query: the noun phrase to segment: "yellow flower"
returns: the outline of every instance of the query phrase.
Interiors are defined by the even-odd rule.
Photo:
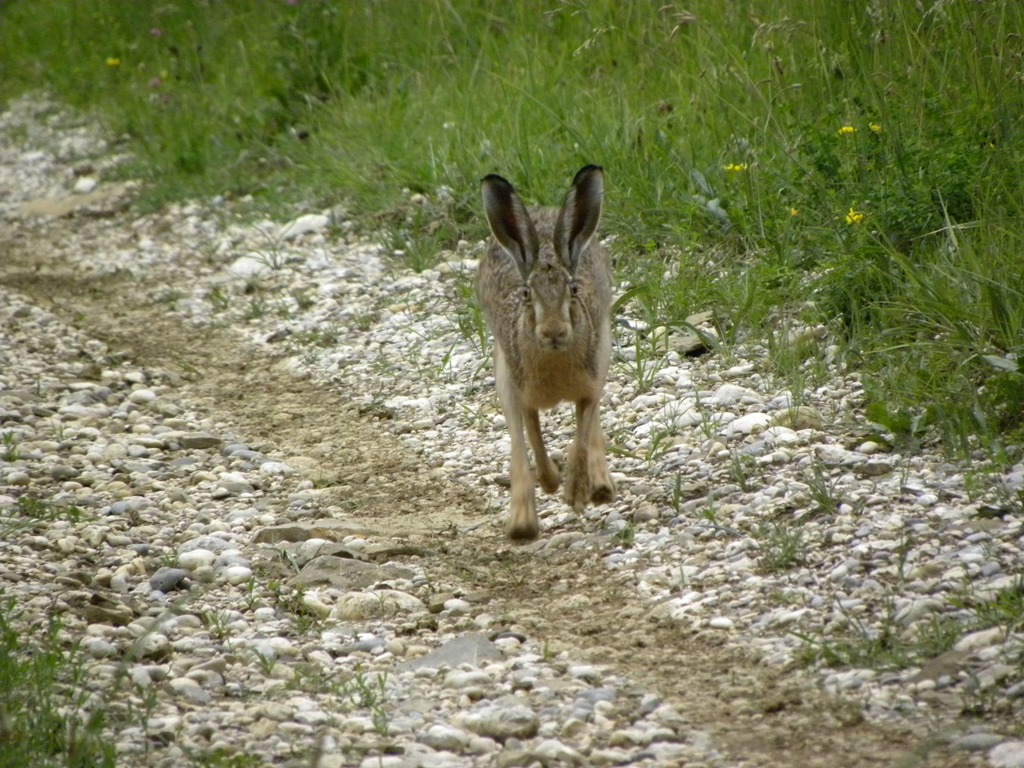
[[[881,134],[882,128],[880,124],[876,123],[869,123],[869,130],[873,133],[877,135]]]
[[[845,217],[845,220],[848,225],[855,225],[860,224],[863,220],[866,214],[856,211],[851,205],[851,207]]]
[[[841,136],[851,135],[857,132],[856,128],[852,126],[842,126],[837,133],[838,136],[843,137]]]
[[[791,208],[789,212],[790,217],[796,217],[799,213],[798,209],[794,208]]]
[[[106,60],[106,65],[111,68],[118,68],[121,64],[121,60],[116,57],[108,57]]]
[[[727,172],[731,172],[736,173],[746,171],[748,168],[748,164],[744,163],[737,164],[731,163],[722,167]]]

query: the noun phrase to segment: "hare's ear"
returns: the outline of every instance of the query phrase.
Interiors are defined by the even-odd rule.
[[[512,256],[524,278],[530,273],[539,249],[539,240],[534,226],[527,210],[509,182],[497,174],[490,174],[483,179],[481,185],[482,196],[486,215],[492,234],[505,251]]]
[[[576,175],[564,201],[556,223],[554,236],[556,248],[572,273],[576,273],[580,256],[595,233],[601,216],[603,196],[603,169],[595,165],[588,165],[580,170]]]

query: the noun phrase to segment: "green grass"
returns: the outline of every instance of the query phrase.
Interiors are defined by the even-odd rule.
[[[976,629],[982,629],[1000,626],[1005,628],[1008,635],[1019,630],[1024,624],[1024,577],[1018,577],[1012,585],[984,598],[978,598],[972,595],[966,587],[963,594],[956,596],[952,602],[954,606],[972,612]]]
[[[804,551],[806,547],[803,537],[803,531],[800,523],[774,521],[760,524],[753,535],[758,544],[759,559],[758,570],[766,574],[783,572],[801,564]]]
[[[42,768],[98,768],[115,765],[113,744],[104,737],[105,712],[102,708],[89,710],[86,706],[89,696],[83,677],[84,667],[78,659],[76,648],[66,649],[60,639],[61,621],[52,617],[42,635],[32,643],[24,639],[30,635],[14,600],[0,595],[0,692],[0,768],[35,766]]]
[[[0,518],[0,539],[5,539],[16,533],[33,528],[42,523],[64,520],[74,523],[81,521],[84,516],[83,510],[76,506],[40,499],[30,495],[23,495],[18,498],[5,517]]]
[[[820,663],[829,667],[900,669],[920,664],[950,649],[962,635],[963,627],[953,618],[935,615],[911,640],[901,638],[899,628],[889,619],[884,620],[876,630],[871,630],[864,624],[855,619],[851,620],[851,632],[845,637],[812,636],[800,633],[794,633],[803,643],[799,660],[806,664]]]
[[[6,431],[0,434],[0,451],[2,451],[0,458],[7,462],[16,462],[20,455],[18,435],[12,431]]]
[[[1001,627],[1008,636],[1024,626],[1024,579],[1019,578],[1010,586],[986,597],[974,594],[968,584],[948,601],[954,613],[936,613],[909,638],[904,629],[896,623],[891,605],[873,629],[866,622],[852,615],[847,615],[848,631],[827,635],[821,632],[813,634],[794,633],[803,643],[800,654],[801,663],[818,663],[832,667],[902,668],[923,663],[950,649],[965,634],[993,627]]]
[[[528,201],[555,201],[577,168],[590,161],[606,166],[608,179],[605,231],[617,234],[614,251],[632,311],[653,326],[680,328],[695,310],[714,309],[723,331],[720,350],[750,338],[769,344],[792,324],[829,326],[841,358],[865,373],[873,420],[909,444],[938,435],[950,454],[967,455],[980,448],[999,462],[1015,458],[1024,433],[1024,275],[1022,215],[1024,176],[1024,6],[1012,0],[849,3],[815,0],[746,4],[701,0],[681,6],[611,0],[537,0],[498,6],[478,0],[392,0],[378,3],[244,2],[113,3],[88,0],[9,0],[0,11],[0,92],[10,96],[44,84],[57,98],[95,113],[117,135],[127,136],[136,159],[123,172],[148,181],[145,205],[203,195],[252,196],[253,206],[285,216],[284,206],[345,204],[367,232],[380,235],[418,270],[430,265],[438,251],[484,235],[477,179],[495,170],[510,178]],[[784,382],[820,378],[820,369],[801,370],[815,353],[773,346],[772,357]]]

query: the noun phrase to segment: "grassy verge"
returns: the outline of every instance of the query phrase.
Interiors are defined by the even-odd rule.
[[[483,236],[476,180],[495,169],[512,179],[527,198],[551,202],[582,163],[601,162],[609,176],[606,232],[615,232],[620,275],[637,313],[657,326],[680,326],[692,311],[711,308],[722,318],[725,342],[784,338],[787,326],[829,325],[843,358],[868,374],[871,417],[902,441],[938,434],[949,452],[1014,459],[1024,431],[1024,278],[1022,249],[1024,6],[1011,0],[984,3],[802,0],[740,4],[701,0],[685,5],[586,0],[513,3],[395,0],[380,3],[268,2],[113,3],[12,0],[0,8],[0,80],[7,95],[45,84],[58,98],[97,113],[116,134],[128,136],[137,161],[126,171],[149,181],[148,203],[199,195],[249,196],[260,206],[332,204],[342,197],[367,228],[380,231],[420,269],[460,238]],[[795,382],[815,351],[776,348],[773,359]]]
[[[39,637],[30,642],[21,639],[30,636],[13,601],[0,593],[0,690],[4,691],[0,705],[0,766],[14,768],[24,766],[79,768],[99,768],[116,764],[113,745],[103,737],[105,712],[102,707],[92,710],[83,677],[84,668],[74,649],[68,652],[61,640],[61,622],[52,618]]]

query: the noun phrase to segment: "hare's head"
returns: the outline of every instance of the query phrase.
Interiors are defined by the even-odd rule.
[[[518,301],[522,307],[520,321],[542,349],[554,351],[572,347],[579,331],[590,328],[593,285],[587,269],[581,269],[601,216],[603,188],[603,173],[601,167],[590,165],[578,172],[560,209],[540,209],[532,217],[508,181],[492,173],[483,180],[482,189],[485,211],[494,239],[516,264],[521,281],[509,299]]]

